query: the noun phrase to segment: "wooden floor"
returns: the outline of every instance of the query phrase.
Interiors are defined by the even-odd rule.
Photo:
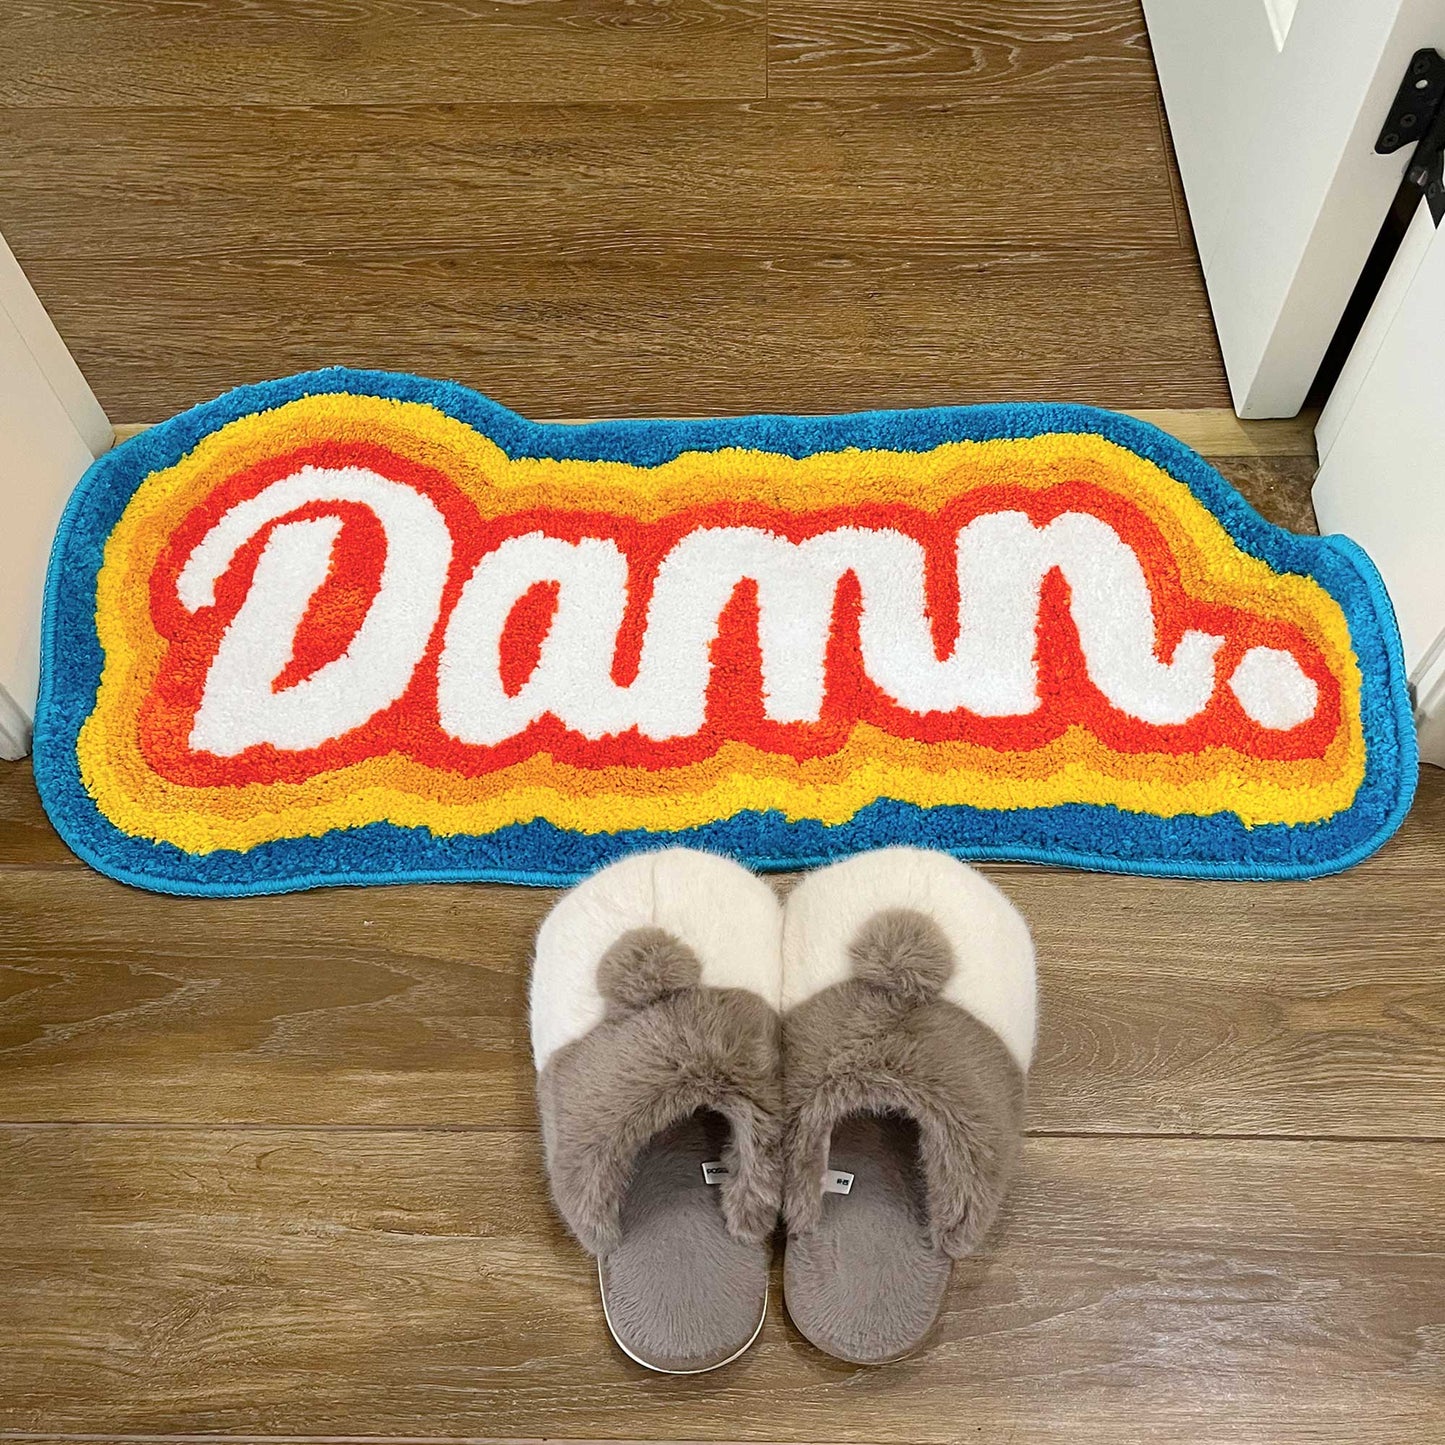
[[[1085,400],[1113,406],[1223,406],[1229,403],[1181,198],[1172,178],[1155,79],[1136,0],[6,0],[0,8],[0,226],[113,418],[152,422],[238,383],[339,361],[457,378],[530,415],[692,415],[749,410],[820,411],[1017,397]]]
[[[985,1253],[960,1270],[936,1344],[922,1357],[874,1372],[849,1369],[809,1348],[776,1304],[758,1347],[730,1369],[693,1381],[647,1376],[609,1346],[590,1268],[545,1207],[524,1035],[527,950],[549,894],[505,887],[387,887],[244,901],[172,900],[111,884],[71,858],[42,817],[26,765],[0,766],[0,1438],[462,1439],[479,1438],[886,1442],[1439,1442],[1445,1417],[1445,773],[1426,770],[1414,815],[1381,855],[1338,879],[1270,886],[1115,878],[1013,866],[989,870],[1033,921],[1042,967],[1043,1019],[1023,1177]],[[1134,0],[10,0],[0,15],[0,224],[114,418],[146,422],[240,381],[339,360],[456,376],[533,415],[688,414],[1052,396],[1150,410],[1212,455],[1270,517],[1308,528],[1308,427],[1243,428],[1214,412],[1228,401]]]

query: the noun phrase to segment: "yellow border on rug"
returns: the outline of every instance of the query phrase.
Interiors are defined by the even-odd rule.
[[[741,448],[689,453],[651,468],[620,462],[507,457],[487,436],[425,403],[333,392],[242,417],[206,437],[180,461],[145,478],[110,535],[97,585],[97,630],[105,658],[99,694],[77,742],[82,779],[104,815],[122,831],[202,854],[380,822],[429,828],[435,835],[479,834],[538,819],[585,833],[682,830],[751,810],[779,809],[788,819],[842,823],[880,796],[923,806],[960,804],[1003,810],[1088,802],[1159,815],[1234,813],[1247,824],[1317,822],[1349,807],[1365,775],[1360,672],[1341,607],[1313,578],[1282,573],[1245,553],[1187,487],[1138,454],[1092,433],[1052,433],[1025,439],[951,442],[924,452],[846,449],[799,458]],[[149,577],[172,530],[212,489],[237,471],[320,438],[378,444],[447,475],[486,518],[529,508],[612,510],[648,520],[719,499],[753,501],[804,512],[830,506],[893,501],[932,511],[979,486],[1047,487],[1068,479],[1090,482],[1118,493],[1148,516],[1168,540],[1189,595],[1294,623],[1322,651],[1342,690],[1341,724],[1322,758],[1293,761],[1260,759],[1230,747],[1212,747],[1190,755],[1117,753],[1078,726],[1037,750],[1013,752],[962,742],[923,743],[860,724],[835,754],[798,762],[733,741],[705,762],[656,771],[579,768],[539,755],[479,778],[463,778],[398,754],[374,757],[301,782],[199,788],[173,782],[152,770],[138,745],[138,718],[167,646],[148,618]]]

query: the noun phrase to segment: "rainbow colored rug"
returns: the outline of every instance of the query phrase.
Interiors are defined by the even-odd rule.
[[[564,884],[626,852],[685,841],[772,870],[902,841],[978,858],[1012,858],[1133,872],[1240,878],[1306,877],[1344,868],[1377,848],[1400,823],[1414,788],[1416,753],[1396,628],[1375,569],[1348,540],[1294,536],[1267,523],[1202,459],[1150,425],[1088,407],[1017,405],[837,416],[539,425],[456,385],[338,368],[238,390],[141,434],[98,461],[77,488],[57,537],[48,586],[35,772],[49,814],[73,850],[108,875],[160,891],[229,895],[344,883],[458,879]]]

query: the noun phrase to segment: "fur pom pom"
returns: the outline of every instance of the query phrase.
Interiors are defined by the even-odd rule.
[[[860,982],[893,998],[903,1006],[923,1005],[938,996],[955,968],[954,951],[939,925],[926,915],[912,909],[891,909],[880,912],[868,920],[853,939],[849,951],[853,974]]]

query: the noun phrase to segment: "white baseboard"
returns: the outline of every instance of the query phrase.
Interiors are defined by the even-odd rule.
[[[0,759],[11,761],[22,759],[30,752],[32,732],[31,720],[14,701],[4,687],[0,685]]]
[[[1413,688],[1421,761],[1445,769],[1445,638],[1420,668]]]

